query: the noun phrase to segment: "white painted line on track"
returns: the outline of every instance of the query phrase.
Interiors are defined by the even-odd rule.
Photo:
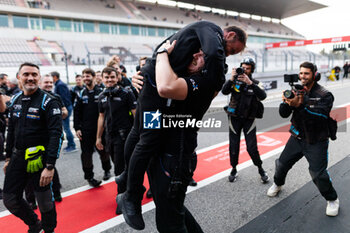
[[[10,215],[12,214],[7,210],[5,211],[0,212],[0,218]]]

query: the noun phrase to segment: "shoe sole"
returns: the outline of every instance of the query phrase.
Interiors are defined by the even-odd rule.
[[[326,211],[326,215],[330,217],[335,217],[339,214],[337,212],[336,214],[328,213]]]
[[[94,185],[89,183],[90,186],[94,188],[101,187],[99,186],[103,183],[101,181],[96,185]]]
[[[268,194],[267,192],[267,196],[271,197],[275,197],[282,191],[280,190],[277,192],[272,194]]]
[[[238,176],[238,175],[237,173],[232,181],[231,181],[229,177],[229,182],[232,183],[236,181]]]
[[[123,214],[123,218],[124,217],[126,223],[131,227],[136,230],[142,230],[146,227],[140,227],[133,225],[131,221],[127,215],[123,213],[127,213],[126,212],[123,207],[125,206],[123,206],[124,198],[123,200],[123,195],[117,195],[116,201],[118,206],[120,206],[120,209]]]
[[[265,184],[269,182],[270,178],[268,177],[269,178],[265,181],[264,182],[261,178],[261,183]]]

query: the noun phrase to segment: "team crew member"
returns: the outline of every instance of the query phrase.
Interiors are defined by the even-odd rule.
[[[333,94],[317,83],[319,79],[316,74],[317,68],[313,63],[305,62],[300,65],[299,77],[305,92],[294,92],[294,98],[287,99],[284,95],[282,97],[283,103],[280,104],[279,111],[281,117],[286,118],[292,114],[291,122],[292,124],[290,129],[291,135],[285,147],[280,156],[276,161],[276,167],[274,177],[274,183],[268,190],[267,195],[271,197],[276,196],[284,184],[288,172],[296,162],[305,156],[309,164],[309,171],[313,181],[319,190],[321,194],[327,201],[326,215],[331,216],[337,216],[339,208],[339,200],[336,192],[333,186],[327,169],[328,163],[328,149],[330,132],[328,125],[330,114],[334,99]]]
[[[101,71],[96,71],[96,75],[95,82],[96,86],[97,86],[103,89],[105,88],[105,86],[102,80],[102,75]]]
[[[237,176],[236,166],[238,165],[238,160],[240,148],[240,140],[242,128],[244,133],[246,142],[247,150],[255,166],[257,167],[263,183],[268,183],[269,178],[262,167],[262,161],[259,154],[257,145],[256,130],[255,118],[262,118],[263,108],[261,101],[266,98],[266,93],[261,84],[258,80],[251,78],[255,68],[255,61],[251,58],[244,58],[240,65],[244,73],[239,75],[236,73],[236,69],[233,69],[231,77],[223,86],[222,92],[225,96],[231,93],[230,105],[225,109],[228,115],[229,125],[229,136],[230,146],[229,144],[230,161],[232,168],[229,178],[229,182],[234,182]]]
[[[157,154],[162,136],[162,131],[157,129],[149,129],[143,128],[143,116],[144,112],[163,110],[166,106],[168,100],[164,98],[160,98],[156,88],[155,75],[155,59],[156,55],[168,51],[161,49],[157,49],[150,61],[141,69],[141,73],[145,78],[145,83],[139,96],[138,107],[133,128],[127,140],[125,154],[127,165],[127,192],[118,199],[124,202],[125,209],[133,211],[123,212],[124,216],[128,215],[129,222],[131,226],[139,229],[143,229],[144,225],[140,209],[143,191],[143,181],[144,175],[151,157]],[[188,25],[172,36],[170,40],[177,40],[177,44],[169,58],[172,67],[177,75],[181,76],[198,71],[198,67],[193,63],[193,55],[197,53],[201,48],[205,56],[205,66],[203,70],[204,77],[210,79],[217,81],[214,88],[219,92],[225,79],[225,55],[228,56],[238,53],[244,49],[246,41],[246,35],[244,31],[237,27],[228,27],[224,31],[216,25],[207,21],[202,21]],[[166,87],[158,91],[161,93],[170,87]],[[122,177],[117,181],[120,183],[126,178]],[[192,71],[189,67],[195,68]],[[131,160],[128,164],[129,157]]]
[[[68,112],[66,108],[64,106],[63,102],[60,97],[60,96],[52,92],[53,88],[53,78],[49,75],[44,75],[41,79],[39,83],[40,88],[45,91],[57,98],[59,102],[61,107],[62,117],[63,119],[68,116]],[[54,199],[55,201],[60,202],[62,201],[61,191],[60,193],[61,186],[58,171],[56,167],[55,171],[52,184],[52,188]],[[28,202],[32,209],[37,209],[37,207],[35,199],[34,186],[30,183],[26,185],[25,191],[25,195],[27,202]]]
[[[68,140],[67,147],[62,150],[66,153],[69,153],[77,151],[76,146],[74,141],[74,137],[71,131],[70,126],[70,117],[72,114],[73,110],[73,106],[71,100],[71,95],[68,87],[66,83],[62,82],[60,79],[60,74],[55,71],[50,73],[54,80],[55,88],[55,93],[59,95],[64,103],[64,104],[68,111],[68,116],[64,119],[63,120],[63,125],[66,136],[67,142]]]
[[[99,114],[98,105],[98,99],[103,90],[95,85],[95,71],[89,68],[85,68],[82,73],[85,88],[81,91],[74,108],[74,127],[76,132],[76,136],[79,138],[81,146],[81,156],[82,166],[84,173],[84,179],[86,179],[91,186],[96,187],[100,185],[101,181],[94,179],[93,166],[93,154],[95,147],[97,128],[97,123]],[[97,149],[98,154],[99,153],[102,165],[104,172],[103,180],[108,180],[111,176],[110,172],[111,166],[109,155],[106,151]]]
[[[19,69],[19,81],[23,89],[23,93],[19,93],[13,97],[9,105],[9,124],[7,137],[6,156],[6,161],[4,165],[5,179],[3,194],[4,204],[12,214],[23,220],[25,224],[29,226],[29,232],[39,232],[42,228],[46,232],[53,232],[57,224],[57,217],[50,184],[53,178],[55,162],[59,155],[62,143],[62,119],[60,105],[57,99],[53,96],[39,89],[38,84],[40,77],[39,67],[31,63],[23,63]],[[29,181],[33,184],[42,218],[41,222],[28,204],[22,197],[24,188]]]
[[[193,162],[194,151],[197,146],[197,134],[198,128],[178,128],[164,129],[164,137],[162,141],[162,147],[158,158],[153,159],[148,170],[153,195],[156,206],[156,218],[157,228],[159,232],[170,233],[177,232],[203,232],[199,225],[184,205],[185,194],[188,185],[192,178],[194,169]],[[179,99],[184,101],[172,101],[172,107],[165,112],[170,115],[177,114],[186,115],[190,115],[191,119],[202,120],[204,114],[209,107],[212,100],[217,93],[215,88],[216,84],[214,79],[207,79],[198,74],[185,78],[179,78],[173,71],[170,65],[167,53],[162,53],[157,56],[156,74],[157,86],[159,93],[162,97],[167,98]],[[171,54],[175,44],[168,42],[162,46]],[[176,87],[176,92],[169,91],[160,92],[165,86]],[[203,57],[197,57],[193,61],[204,64]]]
[[[133,86],[130,80],[126,77],[126,73],[123,72],[122,70],[123,70],[119,65],[120,62],[117,62],[114,58],[107,63],[107,67],[111,67],[115,69],[122,74],[119,76],[118,77],[118,85],[119,85],[124,88],[128,90],[129,91],[133,92],[133,93],[136,98],[138,97],[138,93],[136,89]]]
[[[82,79],[82,76],[79,74],[78,73],[75,77],[76,85],[77,86],[75,86],[70,90],[71,96],[71,101],[74,106],[75,102],[77,99],[81,91],[84,87]]]
[[[112,156],[115,168],[115,176],[119,175],[124,169],[125,164],[124,155],[124,144],[132,126],[132,118],[135,113],[136,105],[135,95],[116,84],[121,75],[120,72],[110,67],[105,67],[102,72],[103,79],[106,80],[106,89],[100,96],[98,101],[99,107],[99,112],[97,136],[96,144],[97,148],[101,150],[103,149],[102,138],[104,127],[106,127],[106,137],[107,150],[110,154]],[[118,193],[124,192],[126,188],[121,185],[118,185]]]

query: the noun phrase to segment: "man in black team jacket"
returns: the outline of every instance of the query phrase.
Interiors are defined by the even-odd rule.
[[[125,152],[127,167],[127,192],[118,198],[118,204],[122,201],[125,207],[124,215],[131,220],[129,225],[137,229],[143,229],[144,227],[140,208],[143,190],[143,178],[149,162],[152,156],[156,155],[159,148],[162,137],[162,131],[157,129],[149,129],[144,126],[144,112],[150,112],[163,111],[166,107],[168,100],[159,96],[156,86],[155,75],[155,56],[168,51],[159,46],[153,56],[140,71],[145,80],[143,88],[139,96],[138,105],[133,128],[130,133],[126,143]],[[246,41],[246,35],[244,31],[237,27],[228,27],[223,30],[213,23],[206,21],[202,21],[187,26],[169,38],[172,41],[177,41],[174,51],[170,54],[169,59],[172,68],[177,75],[183,77],[187,74],[196,72],[199,69],[189,69],[189,67],[199,68],[192,64],[197,62],[192,57],[201,49],[204,55],[205,64],[202,70],[203,78],[212,79],[216,91],[220,90],[225,80],[225,56],[233,55],[240,52],[244,49]],[[160,95],[168,89],[166,87],[159,90]]]
[[[19,69],[19,81],[23,89],[23,93],[21,92],[14,96],[11,101],[9,107],[9,123],[6,150],[6,161],[4,165],[5,179],[3,194],[4,204],[9,210],[13,214],[22,220],[25,224],[29,226],[29,232],[40,232],[41,228],[46,232],[53,232],[57,224],[57,217],[50,184],[55,171],[54,166],[59,155],[62,143],[62,120],[60,104],[56,98],[38,88],[38,84],[40,77],[39,66],[29,63],[23,63]],[[28,181],[33,183],[34,188],[42,218],[42,222],[39,221],[37,216],[23,198],[23,191]]]
[[[99,113],[97,134],[96,145],[99,149],[103,150],[102,138],[105,127],[106,129],[106,149],[110,154],[113,160],[115,168],[115,175],[117,176],[121,174],[124,169],[125,164],[124,155],[124,147],[126,139],[131,129],[136,107],[136,99],[132,92],[123,88],[116,84],[121,77],[121,73],[112,67],[105,67],[102,72],[103,79],[105,80],[106,88],[100,96],[98,100]],[[126,187],[118,184],[118,193],[124,192]]]
[[[307,160],[309,164],[309,171],[313,181],[319,190],[321,194],[327,201],[326,215],[331,216],[337,216],[339,208],[339,202],[336,191],[333,187],[327,168],[328,162],[328,150],[330,131],[328,126],[330,114],[334,99],[333,94],[317,83],[318,79],[316,73],[317,69],[315,65],[309,62],[305,62],[300,65],[299,77],[304,87],[303,91],[294,92],[295,97],[289,99],[284,96],[282,97],[283,103],[280,104],[279,111],[280,115],[284,118],[288,117],[292,114],[290,131],[291,135],[283,151],[280,156],[276,161],[276,166],[274,178],[274,183],[268,190],[267,195],[271,197],[276,196],[281,189],[285,182],[286,175],[293,165],[304,156]]]
[[[262,118],[263,105],[260,101],[266,99],[266,93],[260,82],[252,78],[252,74],[255,68],[255,61],[251,58],[247,57],[242,60],[240,67],[244,70],[242,74],[238,75],[235,68],[233,69],[231,78],[223,85],[222,93],[225,95],[231,94],[229,106],[225,109],[228,115],[229,121],[229,138],[230,144],[229,148],[230,156],[230,161],[232,168],[229,178],[229,182],[234,182],[237,176],[236,166],[238,165],[238,160],[240,148],[240,140],[242,128],[244,133],[246,142],[247,150],[255,166],[257,166],[263,183],[268,183],[269,178],[262,167],[262,161],[259,154],[257,144],[256,131],[255,118]]]
[[[93,155],[95,147],[96,136],[97,132],[97,125],[99,113],[98,108],[98,99],[100,95],[103,91],[103,89],[95,85],[94,78],[95,80],[95,71],[89,68],[87,68],[82,71],[83,81],[85,86],[80,92],[74,107],[74,127],[76,134],[80,141],[82,153],[81,154],[82,167],[84,172],[84,177],[88,182],[90,186],[96,187],[100,185],[101,181],[94,179],[93,166]],[[106,151],[96,149],[99,154],[104,172],[103,180],[108,180],[111,176],[110,172],[111,166],[109,155]]]
[[[40,85],[41,90],[45,91],[57,98],[60,104],[62,115],[62,119],[63,119],[68,116],[68,112],[66,108],[65,109],[64,104],[61,98],[58,94],[52,92],[53,88],[53,80],[52,76],[48,75],[43,75],[40,81]],[[52,188],[54,199],[54,200],[58,202],[62,201],[61,191],[60,193],[61,186],[58,171],[56,167],[55,170],[52,183]],[[28,183],[25,189],[25,197],[32,209],[36,209],[37,207],[35,199],[34,187],[32,183]]]

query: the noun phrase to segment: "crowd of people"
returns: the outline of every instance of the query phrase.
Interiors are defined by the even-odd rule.
[[[41,77],[40,67],[31,63],[24,63],[19,67],[17,78],[7,82],[7,75],[0,74],[0,112],[4,112],[0,136],[0,149],[4,150],[5,128],[7,128],[5,162],[4,167],[5,179],[2,197],[7,209],[29,226],[28,232],[53,232],[57,224],[55,201],[62,201],[59,176],[55,165],[60,153],[64,131],[68,146],[62,151],[69,154],[78,150],[70,126],[70,119],[73,114],[75,135],[79,139],[81,151],[81,164],[84,178],[91,187],[99,187],[102,181],[94,178],[94,169],[92,157],[95,151],[99,154],[104,173],[103,180],[112,178],[111,170],[113,166],[116,185],[117,214],[123,214],[127,225],[140,231],[145,228],[141,210],[141,203],[145,190],[143,183],[146,171],[151,185],[146,196],[153,196],[156,209],[156,223],[158,232],[204,232],[184,203],[187,187],[196,184],[193,177],[197,162],[196,152],[198,127],[182,127],[164,128],[145,125],[146,113],[152,113],[152,121],[158,119],[161,113],[188,116],[196,120],[201,120],[218,92],[231,96],[229,104],[225,109],[229,123],[230,161],[232,168],[228,181],[236,182],[240,137],[242,129],[247,143],[247,150],[257,168],[262,183],[269,183],[269,176],[263,168],[257,144],[255,119],[263,117],[264,107],[261,101],[266,98],[266,93],[260,82],[252,77],[256,64],[252,58],[244,58],[238,68],[233,69],[229,80],[224,80],[227,71],[226,57],[242,52],[246,46],[247,36],[244,30],[233,25],[222,29],[209,21],[200,21],[187,26],[159,45],[151,58],[141,58],[137,74],[129,80],[118,56],[113,57],[101,72],[88,68],[75,77],[76,85],[70,89],[60,78],[60,74],[55,71]],[[281,156],[277,159],[273,185],[268,189],[267,196],[274,197],[281,190],[288,172],[299,159],[305,156],[310,164],[309,171],[316,186],[327,201],[326,215],[337,216],[339,207],[339,201],[327,171],[327,150],[331,129],[322,126],[329,124],[330,114],[334,99],[333,94],[317,83],[316,66],[308,61],[300,65],[299,77],[305,91],[294,91],[294,97],[289,98],[283,97],[280,107],[280,117],[292,116],[291,136]],[[38,206],[41,213],[41,221],[33,211]],[[26,201],[21,197],[25,189]]]

